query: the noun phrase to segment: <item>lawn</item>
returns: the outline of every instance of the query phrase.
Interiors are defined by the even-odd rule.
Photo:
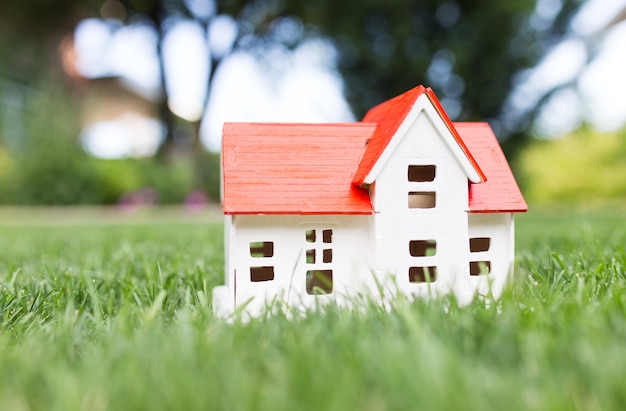
[[[478,301],[461,309],[448,299],[410,302],[399,300],[390,313],[371,305],[365,310],[351,311],[332,308],[297,321],[279,316],[228,325],[211,317],[211,288],[222,283],[222,226],[219,219],[207,214],[179,217],[173,210],[128,216],[92,211],[9,210],[0,211],[0,410],[290,410],[614,410],[626,408],[626,210],[579,212],[557,209],[531,212],[517,218],[518,266],[515,279],[497,304],[486,305]]]

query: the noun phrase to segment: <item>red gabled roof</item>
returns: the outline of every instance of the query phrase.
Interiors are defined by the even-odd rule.
[[[369,110],[362,122],[377,123],[378,127],[373,137],[368,143],[366,150],[352,181],[356,185],[362,185],[370,172],[413,107],[418,98],[423,95],[427,96],[462,150],[483,181],[485,180],[485,176],[478,164],[466,146],[432,90],[420,85]]]
[[[469,185],[469,212],[475,213],[488,212],[527,212],[527,206],[500,146],[488,123],[453,123],[456,129],[483,171],[487,179],[484,183]]]
[[[472,165],[478,171],[483,183],[469,183],[468,211],[473,213],[490,212],[515,212],[526,211],[527,207],[496,138],[487,123],[452,123],[430,89],[420,86],[370,110],[362,123],[316,124],[262,123],[226,123],[223,132],[223,166],[224,210],[225,214],[369,214],[373,212],[368,190],[360,187],[376,162],[420,96],[426,94]]]
[[[367,139],[371,137],[376,128],[375,124],[354,123],[334,124],[316,124],[226,123],[223,132],[223,145],[224,213],[229,214],[371,214],[373,211],[368,191],[350,183],[365,148]]]

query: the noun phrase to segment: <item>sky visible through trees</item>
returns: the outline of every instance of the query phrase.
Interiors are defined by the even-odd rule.
[[[274,66],[274,73],[268,71],[254,54],[245,52],[236,53],[227,59],[209,100],[207,120],[200,131],[205,146],[214,151],[218,151],[221,125],[224,121],[349,121],[354,119],[342,95],[342,85],[336,71],[336,52],[327,41],[319,39],[302,45],[291,51],[278,47],[268,51],[274,61],[282,61]],[[619,10],[620,1],[591,0],[573,20],[571,33],[549,53],[536,70],[525,73],[525,79],[509,100],[507,109],[512,111],[529,110],[549,89],[569,83],[583,70],[578,93],[567,86],[554,96],[539,115],[536,129],[539,134],[553,136],[578,126],[583,116],[600,128],[614,128],[622,126],[626,116],[617,100],[623,93],[619,73],[624,71],[626,63],[620,64],[620,46],[626,37],[626,30],[619,26],[608,34],[596,62],[584,70],[588,58],[584,40],[602,28]],[[155,48],[155,37],[147,28],[135,25],[112,31],[104,20],[93,19],[82,21],[76,32],[80,69],[86,76],[96,76],[112,72],[124,76],[145,91],[154,91],[159,87]],[[189,20],[170,21],[163,47],[170,106],[176,115],[194,121],[203,115],[202,103],[205,98],[208,64],[205,35],[196,22]],[[237,35],[237,27],[233,18],[223,17],[212,29],[210,40],[212,50],[228,50]],[[540,25],[542,16],[548,19],[560,2],[544,0],[536,7],[534,25]],[[284,37],[298,36],[299,23],[285,21],[281,30]],[[454,118],[458,113],[458,107],[448,101],[448,110]],[[280,72],[279,81],[271,76]],[[594,103],[587,105],[581,98]]]
[[[76,23],[74,48],[80,73],[86,77],[119,76],[137,93],[152,98],[164,87],[168,97],[160,116],[170,133],[179,121],[195,124],[205,146],[217,152],[221,125],[225,121],[349,121],[358,118],[371,105],[420,83],[433,86],[451,117],[462,120],[488,120],[501,136],[529,129],[529,119],[536,118],[533,130],[540,135],[555,135],[589,121],[602,128],[623,127],[626,114],[613,96],[620,98],[626,90],[623,73],[626,69],[621,49],[626,33],[623,23],[603,33],[602,29],[626,4],[624,0],[588,0],[576,15],[580,0],[514,1],[493,6],[468,6],[462,3],[426,1],[423,9],[411,8],[404,13],[414,21],[393,14],[414,3],[396,0],[388,7],[374,7],[365,1],[349,14],[337,3],[321,1],[314,6],[297,2],[226,0],[215,3],[197,0],[111,0],[80,3],[64,0],[57,8],[59,23],[38,28],[43,33],[63,32]],[[500,35],[513,38],[482,49],[462,42],[467,35],[500,24],[498,16],[520,26]],[[6,8],[26,25],[33,19],[19,7]],[[488,41],[495,36],[487,31],[479,40]],[[527,64],[541,62],[535,70]]]

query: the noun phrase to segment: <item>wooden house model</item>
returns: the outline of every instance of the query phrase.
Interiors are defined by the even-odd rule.
[[[527,211],[527,207],[496,138],[487,123],[452,123],[431,89],[420,86],[370,109],[362,122],[331,124],[226,123],[223,132],[223,206],[225,217],[225,284],[213,290],[213,307],[217,315],[224,316],[245,305],[245,311],[252,315],[259,314],[270,301],[279,300],[290,306],[308,308],[325,301],[346,302],[358,295],[368,295],[381,299],[401,292],[414,297],[453,292],[460,304],[468,303],[478,293],[499,296],[513,269],[514,255],[514,213]]]

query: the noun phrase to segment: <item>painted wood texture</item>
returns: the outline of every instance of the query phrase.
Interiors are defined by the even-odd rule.
[[[502,150],[491,128],[488,123],[468,123],[462,122],[453,124],[479,164],[486,176],[486,182],[479,184],[469,184],[469,212],[477,213],[484,212],[527,212],[527,205],[521,193]]]
[[[338,124],[282,124],[260,123],[227,123],[224,128],[223,143],[224,213],[229,214],[369,214],[373,212],[368,190],[351,184],[352,179],[368,140],[376,128],[375,124],[352,123]]]

